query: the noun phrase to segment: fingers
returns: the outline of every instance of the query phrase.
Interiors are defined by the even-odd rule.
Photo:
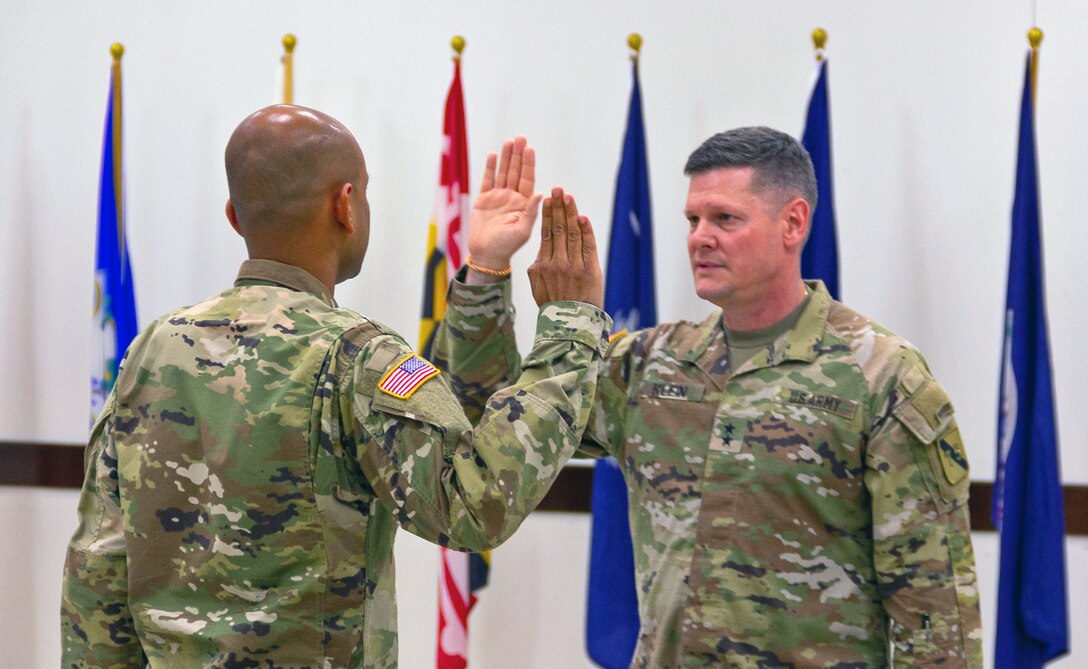
[[[535,150],[527,145],[527,139],[523,136],[519,136],[514,139],[505,141],[502,146],[497,175],[492,162],[488,163],[489,168],[485,173],[485,180],[491,175],[491,187],[508,188],[518,191],[522,196],[531,197],[535,184]]]
[[[508,171],[514,149],[514,141],[508,140],[503,143],[501,151],[501,157],[499,165],[496,184],[499,189],[507,188],[509,184],[508,179]]]
[[[556,262],[566,264],[571,256],[568,254],[566,237],[568,231],[566,209],[572,199],[570,195],[564,194],[562,188],[556,187],[552,189],[551,204],[551,240],[552,252],[550,257]]]
[[[520,179],[517,184],[517,190],[524,196],[528,197],[532,195],[535,187],[535,150],[530,146],[526,146],[522,157],[522,161]]]
[[[552,197],[543,199],[541,233],[541,242],[537,257],[537,263],[551,260],[553,255],[552,220],[553,216]]]
[[[583,260],[582,237],[577,206],[572,195],[567,194],[564,201],[565,233],[565,250],[568,261],[581,265]]]
[[[529,269],[529,276],[534,298],[540,306],[548,302],[570,300],[587,302],[600,307],[603,302],[603,282],[598,259],[595,235],[588,217],[578,214],[575,199],[556,186],[542,204],[541,247],[536,260]]]
[[[487,158],[480,190],[481,193],[486,192],[495,187],[496,178],[495,174],[497,159],[497,154],[493,152],[488,154]]]
[[[526,148],[526,138],[523,136],[519,136],[514,139],[510,161],[507,171],[507,186],[512,189],[519,189],[520,183],[523,160],[523,155]]]
[[[599,260],[595,235],[591,222],[585,215],[578,217],[578,223],[581,233],[581,258],[583,265],[587,268],[592,268],[599,264]]]

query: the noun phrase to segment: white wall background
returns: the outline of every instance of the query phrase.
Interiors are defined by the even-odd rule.
[[[906,3],[729,0],[501,3],[252,2],[107,2],[5,0],[0,6],[0,310],[0,440],[83,441],[87,429],[90,299],[101,139],[112,41],[123,41],[128,224],[141,322],[229,285],[245,249],[223,219],[222,149],[235,125],[249,112],[277,100],[276,74],[282,34],[296,33],[296,101],[330,112],[352,128],[367,154],[373,221],[371,251],[361,276],[338,289],[339,300],[415,338],[426,231],[438,169],[442,105],[451,73],[449,37],[460,32],[468,41],[463,62],[472,172],[478,179],[486,153],[521,132],[538,148],[539,189],[562,183],[606,237],[630,83],[625,36],[636,30],[645,37],[641,73],[654,209],[660,318],[700,318],[710,309],[692,293],[684,245],[684,159],[707,135],[737,125],[766,124],[800,134],[813,66],[810,30],[828,29],[836,190],[844,300],[917,343],[954,399],[976,481],[993,477],[998,364],[1025,33],[1033,20],[1030,0],[918,0]],[[1037,23],[1044,29],[1037,120],[1052,352],[1065,482],[1088,484],[1088,427],[1078,402],[1088,394],[1087,315],[1079,271],[1088,252],[1088,235],[1079,216],[1088,170],[1088,57],[1088,5],[1071,0],[1037,0]],[[588,522],[582,515],[538,514],[495,557],[491,584],[473,617],[472,667],[585,667],[581,636]],[[58,664],[57,606],[63,546],[74,525],[75,492],[0,487],[0,667],[52,667]],[[403,667],[431,666],[437,552],[408,536],[398,545]],[[1088,560],[1088,538],[1068,541],[1074,654],[1056,667],[1088,667],[1088,577],[1074,568]],[[989,651],[996,562],[994,535],[976,537]],[[533,254],[526,249],[515,261],[521,342],[528,343],[534,308],[523,273]]]

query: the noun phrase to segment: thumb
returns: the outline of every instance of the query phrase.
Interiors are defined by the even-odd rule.
[[[535,193],[530,198],[525,210],[526,220],[530,228],[534,224],[540,209],[540,204],[543,198],[543,193]]]

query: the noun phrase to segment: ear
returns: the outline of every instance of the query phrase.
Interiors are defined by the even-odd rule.
[[[802,198],[798,197],[786,204],[782,211],[782,216],[786,226],[783,241],[787,249],[801,249],[806,239],[810,224],[810,208],[808,202]]]
[[[354,203],[352,197],[353,191],[353,187],[351,183],[344,183],[337,194],[334,205],[334,216],[337,223],[344,228],[348,234],[354,234],[355,230],[355,220]]]
[[[228,199],[225,206],[225,214],[231,226],[239,236],[244,237],[238,221],[236,212],[230,199]]]

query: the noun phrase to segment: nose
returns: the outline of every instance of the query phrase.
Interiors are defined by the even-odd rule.
[[[689,229],[688,237],[689,245],[693,248],[708,248],[713,246],[715,240],[713,235],[709,233],[708,224],[701,220]]]

